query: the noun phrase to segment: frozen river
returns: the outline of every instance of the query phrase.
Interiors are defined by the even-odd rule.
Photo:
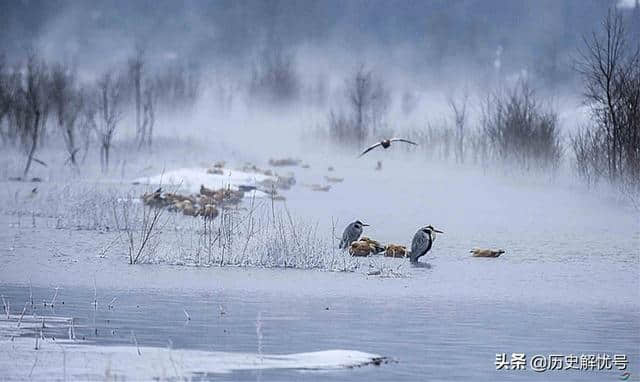
[[[629,301],[618,295],[623,290],[614,290],[608,298],[603,294],[591,296],[559,287],[546,293],[534,293],[535,287],[520,283],[487,282],[487,276],[471,282],[478,288],[485,287],[491,292],[484,298],[478,293],[444,293],[444,286],[431,285],[442,280],[432,276],[443,267],[436,267],[416,276],[422,281],[369,280],[371,291],[347,291],[353,287],[367,287],[365,283],[344,282],[340,291],[340,277],[323,276],[324,282],[335,284],[325,289],[321,283],[315,290],[303,285],[298,291],[265,290],[217,289],[185,292],[114,288],[97,290],[98,308],[94,318],[94,288],[62,287],[58,292],[55,314],[75,318],[76,336],[96,345],[132,345],[132,330],[140,346],[153,346],[212,351],[281,354],[339,349],[351,349],[386,356],[398,361],[382,365],[333,371],[253,370],[203,376],[212,380],[436,380],[459,381],[534,380],[572,380],[591,381],[616,380],[622,371],[582,371],[572,370],[538,373],[531,370],[517,371],[495,370],[496,353],[526,353],[529,358],[537,354],[626,354],[629,358],[629,372],[638,373],[640,317],[637,300]],[[13,306],[21,306],[29,297],[29,288],[24,286],[1,285],[0,289]],[[39,301],[52,301],[53,288],[33,288],[33,294],[40,313],[54,314],[51,308],[43,308]],[[11,356],[10,347],[4,342],[3,353],[5,367]],[[62,379],[62,368],[53,369],[49,376]],[[551,272],[550,277],[556,278],[565,270]],[[14,369],[8,376],[21,375]],[[380,290],[392,287],[396,292]]]
[[[337,169],[332,175],[346,178],[327,193],[315,193],[302,186],[320,180],[325,169],[295,170],[298,184],[285,194],[290,211],[328,233],[332,219],[338,219],[339,230],[350,220],[360,219],[372,225],[364,233],[383,242],[408,244],[416,228],[430,223],[444,231],[426,258],[432,268],[411,268],[406,259],[385,260],[387,265],[399,269],[402,278],[367,277],[367,260],[353,273],[310,270],[154,265],[128,266],[123,252],[100,252],[115,234],[85,230],[56,229],[56,220],[2,214],[0,236],[0,291],[10,303],[12,313],[17,314],[28,298],[30,281],[36,304],[51,300],[59,286],[55,315],[75,318],[78,333],[93,347],[133,346],[132,331],[140,347],[166,348],[170,342],[175,350],[274,355],[346,350],[389,357],[391,362],[354,368],[284,367],[262,369],[246,365],[230,373],[207,372],[187,375],[210,380],[444,380],[448,381],[555,380],[603,381],[619,379],[623,370],[582,371],[576,370],[534,372],[527,361],[527,370],[496,370],[496,354],[559,355],[625,354],[629,361],[627,370],[633,376],[640,374],[640,286],[639,229],[637,213],[612,201],[563,186],[549,187],[521,178],[491,178],[472,173],[449,173],[446,168],[423,168],[418,164],[389,161],[381,173],[374,172],[364,161]],[[24,379],[33,365],[33,350],[15,348],[5,336],[2,343],[4,378]],[[475,247],[505,247],[506,254],[496,259],[471,258],[468,249]],[[44,379],[64,379],[56,363]],[[97,288],[98,309],[93,316],[94,281]],[[425,176],[399,177],[400,173],[421,174]],[[97,365],[94,373],[105,374]]]

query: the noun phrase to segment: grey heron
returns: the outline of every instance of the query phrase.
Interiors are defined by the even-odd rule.
[[[469,251],[472,253],[473,257],[498,257],[502,254],[506,252],[505,251],[501,249],[485,249],[475,248]]]
[[[385,149],[388,149],[391,145],[392,142],[403,142],[414,145],[418,144],[414,142],[407,139],[401,138],[393,138],[391,139],[386,139],[379,142],[369,147],[362,152],[359,156],[360,157],[379,146],[380,146]]]
[[[417,263],[420,257],[424,256],[431,248],[435,237],[435,233],[443,233],[442,231],[435,229],[433,226],[429,225],[419,229],[415,234],[412,241],[410,257],[410,263]]]
[[[345,229],[343,233],[342,239],[339,246],[340,249],[345,249],[351,245],[351,243],[359,239],[363,231],[363,226],[370,226],[358,220],[356,220],[348,225]]]

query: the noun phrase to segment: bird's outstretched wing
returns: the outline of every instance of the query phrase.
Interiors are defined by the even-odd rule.
[[[361,157],[370,151],[374,149],[382,144],[383,143],[379,142],[369,147],[360,154],[359,157]]]
[[[414,145],[418,145],[418,144],[414,142],[407,139],[401,138],[393,138],[389,141],[394,142],[403,142],[408,143]]]

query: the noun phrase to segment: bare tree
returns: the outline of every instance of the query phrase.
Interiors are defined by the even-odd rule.
[[[175,109],[192,107],[200,94],[201,74],[193,65],[172,65],[154,76],[154,83],[155,92],[159,102],[163,107]]]
[[[83,85],[79,90],[79,97],[83,100],[78,121],[77,129],[81,154],[80,163],[84,164],[86,160],[94,134],[97,130],[96,116],[97,112],[96,91],[91,85]]]
[[[345,138],[349,137],[353,135],[353,130],[351,125],[347,117],[345,117],[343,113],[337,113],[331,110],[328,117],[329,125],[329,136],[336,141],[340,141]]]
[[[380,124],[387,111],[389,105],[390,99],[389,93],[383,83],[375,78],[371,71],[365,69],[364,65],[360,65],[355,73],[345,80],[345,95],[351,114],[351,121],[349,129],[344,130],[348,135],[339,137],[350,139],[360,143],[364,141],[370,130],[375,130]]]
[[[157,101],[157,97],[154,84],[149,81],[145,86],[143,94],[143,109],[142,132],[146,134],[146,137],[140,142],[148,144],[149,148],[152,144],[153,134],[153,130],[155,123],[155,113]]]
[[[23,177],[26,177],[30,168],[43,131],[46,124],[50,104],[47,92],[49,77],[45,63],[38,59],[34,54],[30,54],[28,58],[23,82],[21,87],[18,91],[14,108],[15,115],[21,138],[27,152],[27,161],[23,173]]]
[[[571,147],[575,156],[575,168],[579,176],[590,186],[596,184],[598,180],[606,173],[606,159],[604,153],[600,148],[604,145],[602,132],[594,129],[584,128],[579,133],[571,137]]]
[[[126,235],[122,240],[126,243],[128,252],[129,264],[137,264],[146,260],[154,253],[158,246],[162,231],[168,222],[167,218],[163,217],[165,209],[159,206],[136,206],[133,201],[133,197],[130,195],[124,200],[117,200],[112,201],[112,210],[116,228]],[[142,208],[142,217],[139,216],[140,212],[137,208]]]
[[[401,103],[401,109],[405,115],[410,115],[417,107],[419,103],[419,96],[415,91],[405,90],[403,93]]]
[[[11,74],[7,69],[6,61],[4,55],[0,55],[0,139],[2,139],[2,143],[6,143],[9,135],[8,127],[11,126],[7,122],[7,131],[3,127],[6,118],[9,114],[13,100],[14,89],[11,85]]]
[[[77,146],[77,130],[83,105],[83,100],[78,88],[75,73],[72,69],[60,64],[56,64],[52,70],[51,99],[58,126],[63,136],[70,163],[77,168],[77,162],[76,155],[79,150]]]
[[[373,96],[373,83],[371,71],[365,71],[364,67],[362,64],[355,74],[352,79],[347,80],[346,88],[347,98],[354,113],[355,119],[354,130],[355,128],[355,135],[358,142],[363,142],[366,136],[365,123],[365,116],[366,110],[369,106],[370,101]]]
[[[142,87],[144,64],[144,50],[140,45],[136,46],[134,56],[128,61],[128,73],[133,92],[135,103],[136,125],[136,139],[138,142],[139,146],[143,146],[146,135],[142,121],[142,96],[143,98]]]
[[[584,99],[591,112],[593,125],[585,129],[573,138],[573,148],[579,166],[592,168],[582,168],[578,172],[590,182],[600,175],[606,176],[610,182],[626,182],[626,179],[634,179],[634,183],[640,184],[640,121],[640,42],[633,39],[629,40],[621,14],[612,8],[604,19],[600,33],[594,32],[591,37],[584,40],[584,48],[580,53],[578,69],[583,77],[585,85]],[[584,160],[585,157],[596,158],[600,161]],[[601,163],[606,164],[603,169]]]
[[[503,93],[491,93],[487,98],[483,106],[483,115],[482,120],[483,132],[487,137],[496,158],[505,163],[514,164],[521,169],[528,170],[533,168],[548,169],[556,169],[562,156],[563,152],[558,125],[557,113],[553,110],[542,105],[532,88],[524,81],[520,81],[516,86]]]
[[[275,43],[264,48],[256,61],[254,65],[250,87],[252,94],[274,103],[283,103],[290,102],[298,98],[301,86],[299,77],[293,56],[285,52],[280,43]]]
[[[108,172],[109,166],[109,157],[113,136],[118,124],[122,118],[123,98],[124,94],[123,90],[124,86],[121,77],[116,75],[113,71],[108,71],[100,77],[97,83],[96,106],[96,119],[95,126],[100,144],[101,166],[104,173]]]
[[[21,134],[21,122],[26,110],[24,106],[25,104],[23,96],[25,92],[22,92],[24,76],[20,67],[9,69],[3,56],[0,56],[0,137],[4,143],[8,143],[14,145]]]
[[[459,104],[456,101],[451,95],[448,99],[449,107],[453,113],[456,132],[455,131],[456,139],[456,153],[455,151],[456,162],[460,163],[464,163],[464,147],[465,129],[467,114],[468,93],[466,90]]]

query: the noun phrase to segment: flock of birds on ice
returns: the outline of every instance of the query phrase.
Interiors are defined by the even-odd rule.
[[[445,233],[429,224],[419,228],[412,238],[410,250],[405,245],[391,244],[383,245],[377,241],[362,235],[364,227],[369,225],[357,220],[347,225],[344,231],[339,246],[341,250],[347,250],[351,256],[364,257],[372,255],[383,254],[387,257],[400,258],[409,257],[411,264],[418,264],[420,258],[426,255],[432,248],[437,234]],[[145,204],[155,207],[167,208],[173,211],[179,211],[188,216],[200,216],[206,219],[214,219],[219,213],[216,206],[231,205],[238,204],[242,199],[245,192],[255,190],[254,186],[240,186],[237,191],[229,188],[211,189],[201,185],[199,195],[182,195],[175,193],[163,193],[161,188],[152,193],[145,193],[142,198]],[[361,157],[378,147],[388,149],[394,141],[414,145],[418,144],[403,138],[392,138],[383,140],[366,148],[358,157]],[[499,249],[473,248],[469,252],[475,257],[498,257],[506,251]],[[288,188],[296,181],[292,178],[277,176],[278,187]],[[222,174],[223,162],[219,162],[206,171],[211,174]],[[270,164],[277,166],[292,165],[290,158],[282,160],[271,160]],[[283,197],[277,194],[275,185],[271,183],[272,197],[276,200]],[[259,171],[268,175],[272,175],[253,166],[245,170]],[[376,169],[381,169],[381,162],[378,162]],[[315,190],[326,191],[318,186]]]

